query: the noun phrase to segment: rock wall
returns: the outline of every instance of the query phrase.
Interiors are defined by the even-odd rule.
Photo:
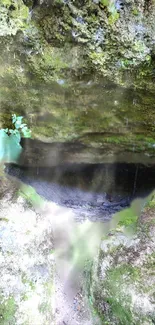
[[[85,75],[90,74],[105,76],[120,84],[127,85],[135,85],[139,87],[147,86],[151,90],[153,86],[154,70],[155,40],[155,5],[153,1],[142,1],[130,0],[126,1],[114,0],[99,0],[73,1],[69,0],[37,1],[20,1],[17,6],[14,0],[7,1],[3,0],[0,8],[2,15],[2,21],[1,36],[10,35],[14,35],[23,29],[24,33],[21,42],[25,52],[25,59],[29,65],[30,70],[44,80],[59,79],[63,77],[80,78]]]
[[[104,0],[96,1],[71,1],[58,0],[54,1],[38,1],[38,5],[34,6],[34,13],[32,17],[37,20],[45,38],[50,45],[61,47],[66,47],[66,42],[71,49],[76,46],[79,57],[78,64],[81,64],[81,59],[84,59],[84,68],[96,70],[99,73],[109,77],[118,79],[125,75],[124,72],[128,70],[132,71],[134,67],[138,67],[142,64],[146,68],[149,64],[154,54],[154,36],[155,26],[154,22],[155,12],[155,4],[151,1],[135,1],[131,0],[125,1],[114,0],[108,1]]]
[[[0,5],[2,21],[0,40],[0,49],[1,53],[0,62],[0,127],[10,126],[10,112],[26,117],[28,124],[32,131],[32,137],[44,141],[60,143],[65,142],[70,142],[74,145],[80,146],[83,162],[103,162],[107,155],[114,159],[117,154],[119,161],[124,160],[124,151],[127,158],[129,152],[131,162],[141,161],[141,156],[135,158],[133,153],[144,153],[143,159],[154,156],[154,48],[154,2],[127,1],[75,1],[21,1],[3,0]],[[131,87],[126,89],[120,85]],[[119,84],[119,88],[112,82]]]

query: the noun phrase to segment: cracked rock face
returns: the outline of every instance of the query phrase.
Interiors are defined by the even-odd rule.
[[[102,241],[99,255],[94,264],[94,268],[90,288],[90,294],[92,298],[94,308],[103,320],[108,324],[136,324],[143,325],[154,324],[155,318],[155,310],[154,306],[155,302],[155,293],[154,289],[155,277],[155,269],[154,265],[155,259],[155,225],[154,220],[155,212],[154,208],[146,207],[139,221],[137,231],[134,235],[130,236],[124,232],[121,231],[117,231],[108,238]]]

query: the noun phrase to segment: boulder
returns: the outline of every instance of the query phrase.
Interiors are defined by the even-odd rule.
[[[112,232],[102,241],[99,253],[96,259],[91,276],[89,293],[91,302],[93,307],[93,311],[99,314],[103,324],[132,325],[144,325],[154,324],[155,320],[155,310],[154,306],[155,302],[155,293],[154,289],[155,277],[155,209],[154,205],[155,201],[153,196],[151,201],[144,209],[140,218],[134,223],[127,222],[127,218],[122,222],[120,224],[116,231]]]

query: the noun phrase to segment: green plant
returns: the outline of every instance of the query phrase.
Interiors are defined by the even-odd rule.
[[[139,12],[137,8],[135,7],[132,11],[133,15],[134,15],[138,16],[139,14]]]
[[[11,162],[16,162],[22,150],[22,148],[20,144],[21,138],[21,136],[27,138],[31,137],[31,131],[30,131],[25,123],[23,123],[23,117],[21,116],[16,116],[16,114],[12,114],[12,128],[8,128],[2,129],[0,131],[0,162],[4,163],[6,162],[10,163]]]
[[[12,117],[12,124],[14,125],[14,129],[5,129],[11,134],[15,134],[19,137],[21,134],[26,138],[27,138],[31,137],[31,133],[30,128],[29,130],[26,124],[22,122],[23,117],[21,116],[16,116],[16,114],[13,114]]]

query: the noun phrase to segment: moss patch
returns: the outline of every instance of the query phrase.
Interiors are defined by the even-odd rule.
[[[28,9],[21,0],[18,0],[18,2],[13,0],[2,0],[0,6],[0,14],[1,18],[0,23],[0,36],[14,35],[18,32],[17,31],[25,29],[27,25],[26,21],[28,17]]]
[[[43,199],[39,196],[41,195],[38,195],[33,187],[26,185],[22,185],[22,186],[18,192],[18,195],[23,197],[26,201],[27,202],[31,205],[29,206],[36,206],[34,207],[38,206],[37,207],[42,205],[43,203]]]

